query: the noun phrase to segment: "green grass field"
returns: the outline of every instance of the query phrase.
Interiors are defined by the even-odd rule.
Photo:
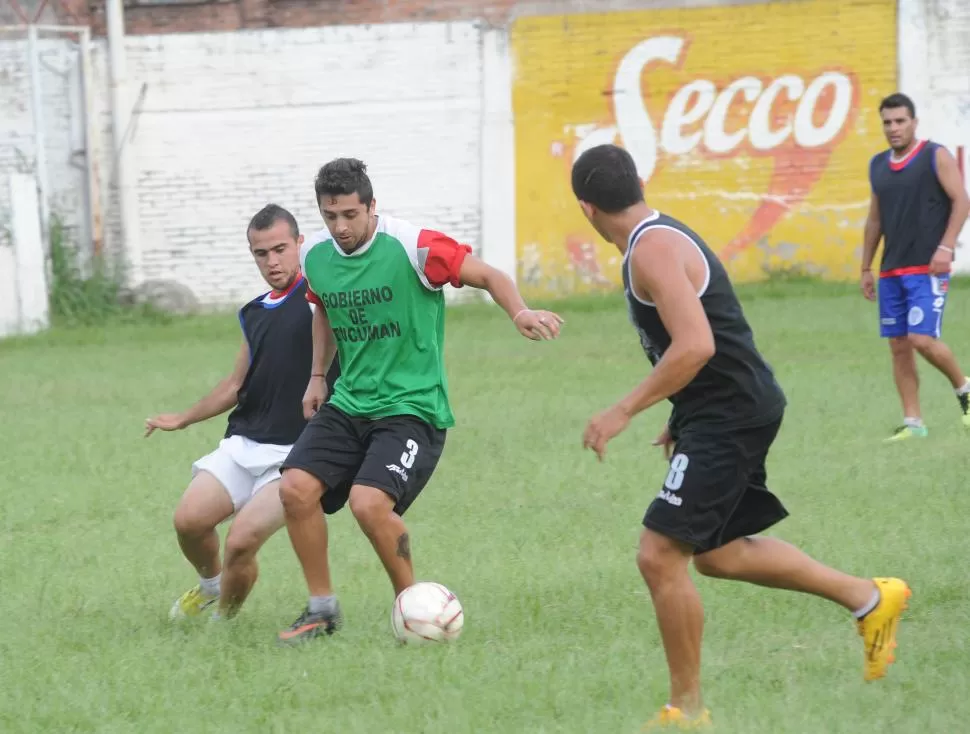
[[[618,297],[557,303],[567,322],[560,342],[539,344],[521,339],[497,309],[479,306],[451,309],[446,351],[457,420],[437,475],[408,515],[418,577],[442,582],[457,592],[466,610],[465,633],[454,647],[399,648],[389,632],[390,587],[374,554],[347,511],[331,520],[332,570],[347,622],[340,634],[301,650],[277,648],[273,636],[302,610],[306,588],[284,531],[272,539],[261,556],[261,579],[239,619],[229,626],[171,625],[166,616],[173,599],[196,580],[176,545],[170,518],[195,458],[211,450],[224,430],[224,417],[179,433],[141,437],[147,415],[186,407],[228,371],[240,338],[235,316],[207,316],[168,323],[53,332],[35,338],[0,342],[0,477],[0,732],[291,732],[295,733],[634,732],[664,703],[668,682],[652,608],[634,561],[642,513],[665,476],[660,451],[649,445],[668,414],[664,405],[643,414],[610,447],[604,465],[580,447],[585,421],[639,381],[649,369]],[[761,348],[775,367],[791,404],[769,465],[769,482],[793,513],[775,532],[825,561],[862,575],[901,575],[915,594],[901,628],[897,663],[882,682],[863,683],[861,642],[847,612],[815,598],[700,578],[707,613],[704,659],[705,693],[720,732],[779,734],[962,732],[970,716],[968,521],[968,446],[948,384],[922,365],[928,441],[889,447],[879,442],[900,421],[886,347],[877,337],[876,308],[848,289],[796,284],[746,288],[741,292]],[[945,337],[969,361],[970,291],[955,287]]]

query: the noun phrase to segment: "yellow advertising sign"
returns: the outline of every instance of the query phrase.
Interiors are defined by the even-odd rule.
[[[618,254],[587,224],[570,189],[571,164],[585,148],[610,141],[624,146],[635,158],[650,206],[683,220],[709,242],[737,280],[757,280],[775,269],[814,273],[833,279],[855,278],[869,196],[868,161],[885,146],[877,107],[882,97],[896,90],[895,0],[814,1],[519,18],[511,34],[514,64],[513,107],[515,118],[518,274],[524,293],[547,296],[614,288],[620,283]]]

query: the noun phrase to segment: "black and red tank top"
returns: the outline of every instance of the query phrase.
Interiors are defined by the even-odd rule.
[[[883,255],[880,268],[883,275],[928,272],[928,266],[946,230],[953,203],[940,184],[936,171],[936,152],[940,145],[930,141],[920,141],[907,156],[899,160],[892,159],[892,149],[881,152],[872,158],[870,164],[870,183],[879,205],[881,229],[884,239]]]

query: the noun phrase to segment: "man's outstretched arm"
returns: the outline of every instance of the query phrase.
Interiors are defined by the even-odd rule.
[[[248,345],[244,340],[236,357],[232,372],[224,378],[206,395],[185,411],[180,413],[162,414],[146,420],[145,438],[157,429],[165,431],[179,430],[223,413],[236,405],[238,392],[244,380],[249,366],[250,354]]]
[[[503,272],[470,254],[464,258],[460,270],[459,277],[461,285],[466,285],[487,291],[499,306],[505,311],[521,333],[528,338],[535,340],[557,338],[563,320],[559,315],[549,311],[529,309],[512,279]]]
[[[459,243],[451,237],[434,230],[421,229],[417,239],[418,260],[421,265],[421,273],[431,288],[440,288],[447,284],[457,287],[469,286],[487,291],[495,301],[507,314],[521,334],[532,340],[555,339],[564,320],[555,313],[530,309],[527,305],[510,277],[471,254],[471,247]]]

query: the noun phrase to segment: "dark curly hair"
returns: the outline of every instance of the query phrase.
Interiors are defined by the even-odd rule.
[[[315,191],[318,203],[323,196],[336,196],[357,193],[362,204],[369,207],[373,199],[373,190],[371,182],[366,172],[367,168],[363,162],[355,158],[338,158],[326,163],[319,171],[315,180]]]

